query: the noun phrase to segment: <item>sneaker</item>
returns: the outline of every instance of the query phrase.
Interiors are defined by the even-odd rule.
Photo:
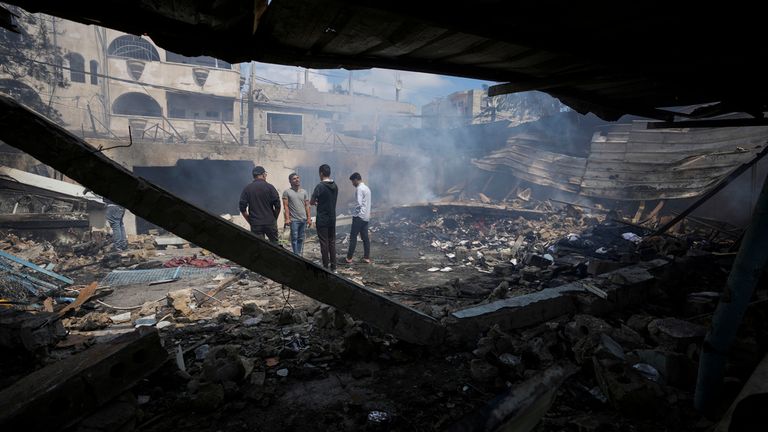
[[[368,264],[371,264],[371,259],[367,258],[363,258],[361,261]]]
[[[353,263],[353,259],[351,258],[345,258],[345,262],[348,264],[352,264]]]

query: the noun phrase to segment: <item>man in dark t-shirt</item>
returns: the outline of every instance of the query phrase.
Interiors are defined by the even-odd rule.
[[[251,232],[262,238],[266,235],[270,242],[277,244],[278,242],[277,219],[281,209],[279,194],[274,186],[266,182],[266,177],[267,173],[262,166],[256,166],[252,171],[254,181],[246,186],[242,191],[239,203],[239,208],[242,215],[248,222],[251,228]]]
[[[336,220],[336,207],[338,192],[338,188],[334,181],[330,178],[331,172],[329,165],[324,164],[319,167],[320,182],[315,188],[311,197],[310,204],[317,206],[315,227],[317,231],[320,245],[323,267],[332,271],[336,270],[335,234]]]

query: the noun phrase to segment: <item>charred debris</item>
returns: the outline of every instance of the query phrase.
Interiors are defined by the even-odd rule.
[[[297,430],[570,430],[709,430],[756,415],[738,406],[726,412],[733,398],[750,401],[748,392],[757,392],[752,374],[766,350],[765,291],[760,289],[744,300],[744,318],[731,342],[722,386],[710,413],[694,410],[697,376],[706,347],[705,336],[724,299],[735,260],[748,260],[737,253],[755,233],[721,221],[691,217],[678,220],[667,233],[658,231],[675,216],[658,205],[627,203],[616,208],[547,198],[545,189],[519,187],[502,199],[451,187],[435,202],[393,207],[379,212],[371,231],[377,256],[373,265],[341,265],[336,276],[311,263],[318,251],[310,241],[308,260],[296,258],[163,191],[145,185],[143,197],[100,188],[94,178],[112,178],[119,183],[140,181],[101,155],[90,153],[88,163],[102,170],[81,170],[23,143],[32,155],[133,209],[169,231],[188,231],[188,241],[162,230],[130,238],[128,251],[116,251],[107,235],[94,229],[57,228],[61,235],[5,227],[0,245],[3,306],[0,312],[3,371],[0,422],[13,430],[27,427],[78,430]],[[167,208],[192,208],[199,220],[188,228],[173,226],[162,212],[143,210],[148,192],[167,202]],[[286,269],[306,268],[297,274],[262,269],[263,260],[251,261],[224,241],[240,237],[259,246],[261,256]],[[62,133],[53,142],[76,153],[85,147],[80,139]],[[336,239],[341,247],[349,240],[341,233]],[[37,124],[38,133],[57,132]]]

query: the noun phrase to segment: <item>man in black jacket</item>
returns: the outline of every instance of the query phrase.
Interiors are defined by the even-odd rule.
[[[267,171],[261,166],[256,166],[253,170],[253,182],[247,185],[242,192],[239,203],[239,208],[242,215],[248,222],[251,228],[251,232],[262,238],[266,235],[270,242],[277,244],[278,242],[277,219],[281,209],[279,194],[274,186],[266,182]]]
[[[330,178],[331,174],[331,169],[328,164],[324,164],[319,167],[320,182],[315,188],[311,198],[310,204],[317,206],[315,224],[320,244],[323,267],[335,272],[336,268],[336,254],[335,249],[336,207],[338,192],[338,188],[334,181]]]

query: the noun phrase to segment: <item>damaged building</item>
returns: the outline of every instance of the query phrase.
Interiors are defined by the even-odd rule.
[[[598,5],[529,4],[512,11],[502,2],[486,2],[457,10],[429,0],[424,13],[405,2],[346,2],[333,0],[60,2],[45,0],[0,2],[0,330],[0,429],[5,430],[130,431],[294,430],[605,431],[621,430],[744,431],[764,430],[768,364],[767,292],[768,210],[766,91],[756,11],[701,7],[702,19],[690,20],[686,6],[638,9],[630,19],[605,21]],[[250,232],[237,202],[256,165],[265,168],[278,191],[288,188],[288,173],[298,173],[310,192],[322,163],[329,163],[339,186],[335,242],[339,257],[335,271],[323,268],[316,227],[309,228],[303,255],[292,254],[287,230],[275,245]],[[375,67],[482,79],[497,84],[448,94],[419,108],[402,100],[399,74],[389,96],[355,91],[353,73]],[[374,196],[370,224],[372,263],[344,260],[357,197],[346,177],[359,171]],[[668,37],[696,34],[730,19],[742,23],[733,34],[721,34],[707,46],[670,44]],[[294,83],[268,82],[252,61],[300,67]],[[347,69],[347,84],[321,90],[310,78],[316,69]],[[127,249],[107,222],[115,205],[126,209]]]

